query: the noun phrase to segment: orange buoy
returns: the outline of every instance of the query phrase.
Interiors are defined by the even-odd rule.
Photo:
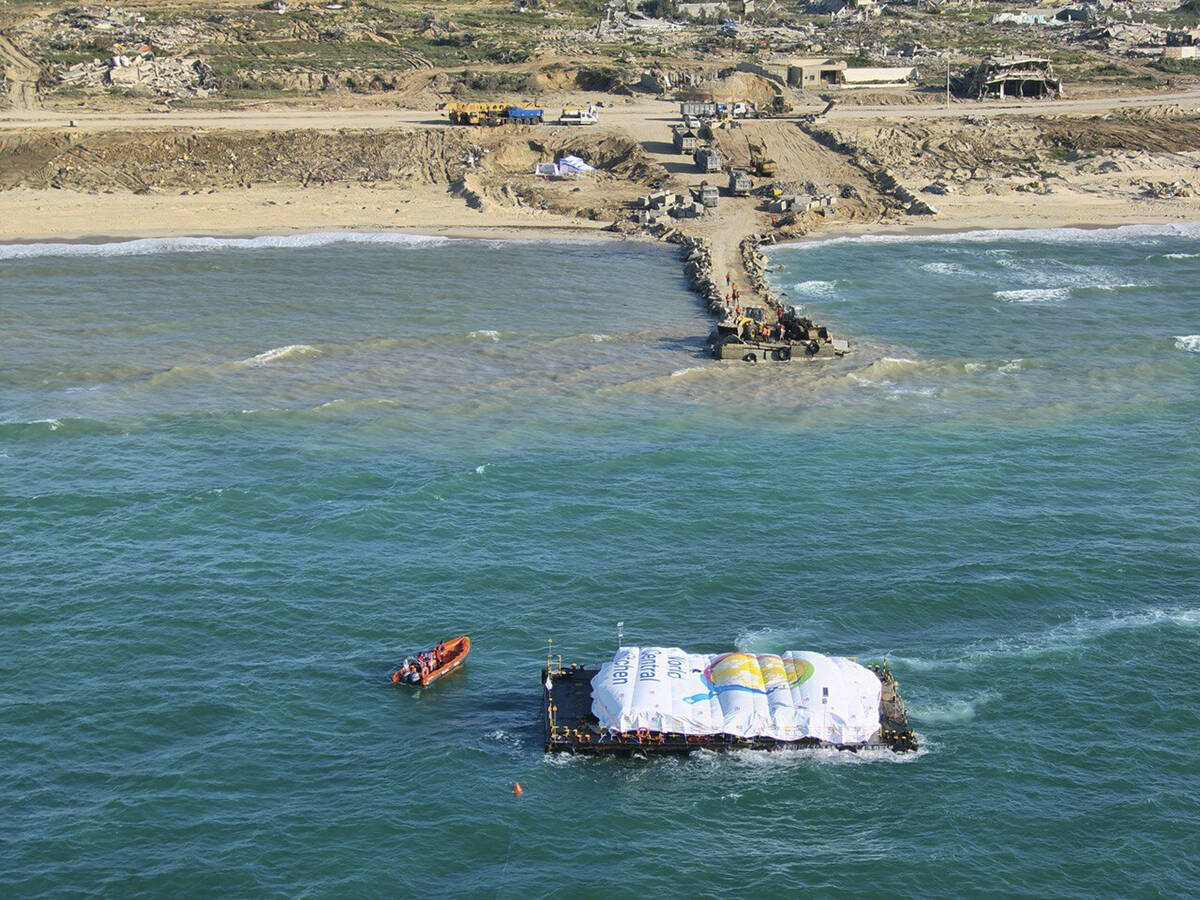
[[[523,789],[519,782],[514,782],[513,791],[514,796],[521,796],[523,793]]]

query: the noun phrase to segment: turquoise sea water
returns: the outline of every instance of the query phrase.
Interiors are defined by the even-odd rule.
[[[1184,228],[834,241],[774,250],[776,284],[857,343],[854,356],[824,365],[752,366],[707,360],[700,341],[710,325],[667,250],[618,244],[478,243],[382,236],[0,247],[0,751],[0,882],[6,894],[400,896],[410,895],[707,896],[738,891],[866,895],[1195,896],[1200,875],[1200,231]],[[550,637],[569,659],[594,663],[613,651],[618,619],[628,640],[698,649],[811,649],[891,660],[924,747],[918,755],[704,754],[678,761],[551,760],[541,753],[538,674]],[[465,631],[476,643],[464,672],[420,693],[384,681],[404,651]]]

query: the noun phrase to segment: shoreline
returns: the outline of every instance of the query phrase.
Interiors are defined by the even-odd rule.
[[[196,239],[247,240],[325,235],[398,235],[455,240],[503,240],[508,241],[598,243],[621,241],[654,244],[664,243],[650,234],[614,232],[600,225],[520,223],[466,224],[432,220],[422,223],[391,224],[375,223],[248,227],[242,224],[225,227],[209,225],[193,230],[184,227],[96,232],[76,231],[12,234],[0,225],[0,246],[123,244],[143,240]],[[1047,231],[1114,231],[1126,228],[1200,227],[1200,217],[1170,217],[1150,216],[1117,220],[1026,224],[1013,221],[983,224],[967,221],[941,226],[919,225],[907,226],[893,222],[819,230],[762,244],[763,251],[866,238],[930,238],[949,235],[1002,233],[1015,235]]]
[[[41,235],[25,237],[0,237],[0,247],[12,247],[46,245],[77,246],[95,246],[132,243],[138,241],[184,239],[242,240],[249,241],[265,238],[286,238],[325,235],[331,236],[354,235],[403,235],[415,238],[443,238],[447,240],[476,241],[602,243],[613,240],[634,241],[641,243],[659,243],[652,238],[635,235],[623,235],[596,229],[574,228],[563,226],[535,226],[524,228],[509,226],[478,226],[472,229],[464,226],[414,225],[398,227],[379,226],[278,229],[245,230],[236,228],[225,231],[213,229],[199,232],[181,231],[164,231],[141,233],[108,234],[90,233]],[[539,231],[535,236],[528,233],[533,230]]]

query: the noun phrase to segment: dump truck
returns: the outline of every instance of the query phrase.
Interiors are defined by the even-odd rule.
[[[749,172],[743,169],[735,168],[730,171],[728,187],[728,191],[732,196],[739,197],[749,196],[753,186],[753,183]]]
[[[697,143],[697,136],[695,131],[684,126],[676,125],[672,130],[672,140],[674,148],[678,153],[692,153],[696,149]]]
[[[544,109],[529,109],[513,106],[507,110],[507,119],[509,124],[539,124],[543,122],[544,118]]]
[[[718,205],[719,195],[719,191],[715,185],[711,185],[703,181],[699,187],[692,189],[692,195],[695,201],[707,208],[714,208]]]
[[[718,111],[718,103],[711,101],[687,101],[680,104],[680,115],[686,119],[687,117],[708,118],[716,116]]]
[[[700,171],[708,173],[721,171],[724,164],[723,155],[714,147],[706,145],[697,148],[693,155],[694,163]]]

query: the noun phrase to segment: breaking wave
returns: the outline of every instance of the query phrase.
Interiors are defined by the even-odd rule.
[[[494,342],[498,342],[500,339],[500,332],[495,330],[484,330],[471,331],[467,336],[473,339],[488,339]]]
[[[1034,288],[1030,289],[1003,290],[994,292],[993,296],[997,299],[1005,302],[1022,303],[1037,303],[1058,302],[1068,298],[1071,292],[1071,288]]]
[[[1175,336],[1175,348],[1184,351],[1196,353],[1200,353],[1200,334],[1191,335]]]
[[[1183,223],[1158,225],[1128,225],[1109,228],[1088,228],[1070,227],[1043,229],[994,229],[936,234],[887,234],[844,236],[778,243],[776,247],[792,249],[805,249],[847,243],[871,243],[882,244],[905,243],[986,243],[1000,240],[1045,243],[1106,243],[1146,237],[1200,237],[1200,223]]]
[[[17,244],[0,244],[0,261],[48,257],[101,257],[140,256],[167,253],[193,253],[229,250],[294,249],[319,247],[335,244],[372,244],[411,248],[434,246],[450,242],[445,237],[376,232],[331,232],[293,235],[267,235],[247,238],[197,237],[147,238],[124,241],[88,243],[53,242]]]
[[[803,297],[826,299],[837,299],[836,282],[817,280],[810,280],[793,284],[790,290],[793,294]]]
[[[259,366],[282,361],[310,356],[321,355],[320,351],[316,348],[306,344],[293,344],[267,350],[248,359],[241,361],[241,364],[251,366]]]
[[[920,270],[936,274],[947,275],[968,275],[971,273],[964,267],[955,263],[931,262],[918,267]]]

